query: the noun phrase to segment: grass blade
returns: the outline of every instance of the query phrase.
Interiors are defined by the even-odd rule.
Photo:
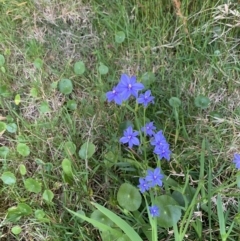
[[[118,216],[111,211],[104,207],[96,203],[92,203],[95,207],[110,219],[132,240],[137,241],[142,241],[141,237],[140,237],[130,225]]]

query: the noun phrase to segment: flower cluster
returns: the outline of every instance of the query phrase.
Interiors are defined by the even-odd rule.
[[[144,94],[140,94],[139,98],[137,93],[145,88],[143,84],[141,83],[136,82],[136,77],[134,76],[130,77],[126,74],[122,74],[119,82],[118,85],[113,88],[112,91],[107,92],[106,95],[108,102],[114,101],[116,104],[121,105],[123,101],[129,100],[130,96],[134,96],[137,100],[137,103],[142,104],[143,104],[145,108],[150,103],[154,103],[154,98],[155,97],[151,96],[151,91],[147,90]]]
[[[162,131],[158,131],[151,140],[150,142],[153,147],[154,145],[154,153],[158,155],[159,159],[165,158],[165,159],[169,161],[170,160],[171,150],[170,152],[168,141],[167,143],[166,139],[163,134]]]
[[[146,177],[142,178],[143,177],[139,178],[139,183],[138,188],[139,188],[141,193],[143,193],[156,186],[162,186],[162,180],[164,177],[162,173],[161,174],[161,169],[157,167],[153,170],[147,170],[147,174]]]
[[[160,186],[161,187],[163,183],[162,182],[162,178],[163,180],[164,176],[161,172],[161,169],[157,167],[153,170],[147,170],[147,174],[146,177],[142,178],[141,176],[139,179],[139,183],[138,188],[139,188],[141,193],[143,193],[156,186]],[[149,207],[149,211],[152,217],[156,217],[160,215],[159,208],[155,205],[151,207]]]
[[[152,137],[150,141],[151,145],[155,147],[153,152],[157,155],[160,160],[164,158],[169,161],[170,161],[170,157],[171,153],[169,144],[163,134],[161,130],[156,133],[153,131],[157,128],[153,125],[153,121],[145,124],[145,126],[141,128],[142,132],[151,137]],[[124,132],[123,137],[120,138],[120,143],[124,144],[128,143],[128,147],[132,149],[133,145],[139,146],[140,142],[138,138],[139,134],[139,132],[138,131],[134,131],[132,127],[130,125]]]

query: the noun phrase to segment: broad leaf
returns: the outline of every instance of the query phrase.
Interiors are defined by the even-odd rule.
[[[136,211],[140,206],[142,201],[142,197],[138,189],[132,185],[128,183],[125,183],[120,186],[120,187],[117,194],[117,198],[119,205],[129,211]]]
[[[85,142],[87,143],[84,143],[81,147],[79,151],[79,157],[85,160],[86,159],[88,159],[92,157],[92,156],[95,152],[95,146],[94,144],[90,142]]]
[[[167,195],[164,195],[156,197],[154,204],[156,204],[159,208],[160,212],[160,216],[157,218],[157,222],[160,227],[168,228],[171,227],[179,221],[181,217],[181,210],[180,206],[178,206],[177,202],[171,197]]]
[[[25,157],[29,155],[30,153],[30,149],[27,145],[23,143],[19,143],[17,146],[17,150],[19,154]]]
[[[1,180],[5,183],[3,184],[12,185],[16,183],[16,179],[15,175],[11,172],[9,171],[4,172],[1,176]]]
[[[27,191],[37,193],[41,192],[41,183],[32,178],[29,178],[25,180],[24,185]]]
[[[48,203],[52,203],[52,199],[54,198],[54,195],[52,191],[50,190],[45,190],[42,196],[44,200]]]
[[[77,75],[82,75],[85,71],[85,65],[83,61],[79,61],[75,63],[74,66],[74,73]]]
[[[73,90],[73,85],[71,80],[67,79],[61,79],[59,83],[59,91],[64,94],[66,95],[71,93]]]

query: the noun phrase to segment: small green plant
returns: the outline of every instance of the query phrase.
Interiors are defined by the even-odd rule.
[[[71,93],[72,93],[73,89],[73,85],[71,80],[67,79],[61,79],[59,83],[59,91],[64,94],[67,95]]]

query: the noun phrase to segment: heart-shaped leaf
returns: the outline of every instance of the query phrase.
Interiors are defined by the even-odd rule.
[[[117,198],[119,205],[129,211],[136,211],[140,206],[142,201],[142,197],[140,194],[139,190],[134,186],[128,183],[125,183],[120,186],[120,187],[117,194]]]

